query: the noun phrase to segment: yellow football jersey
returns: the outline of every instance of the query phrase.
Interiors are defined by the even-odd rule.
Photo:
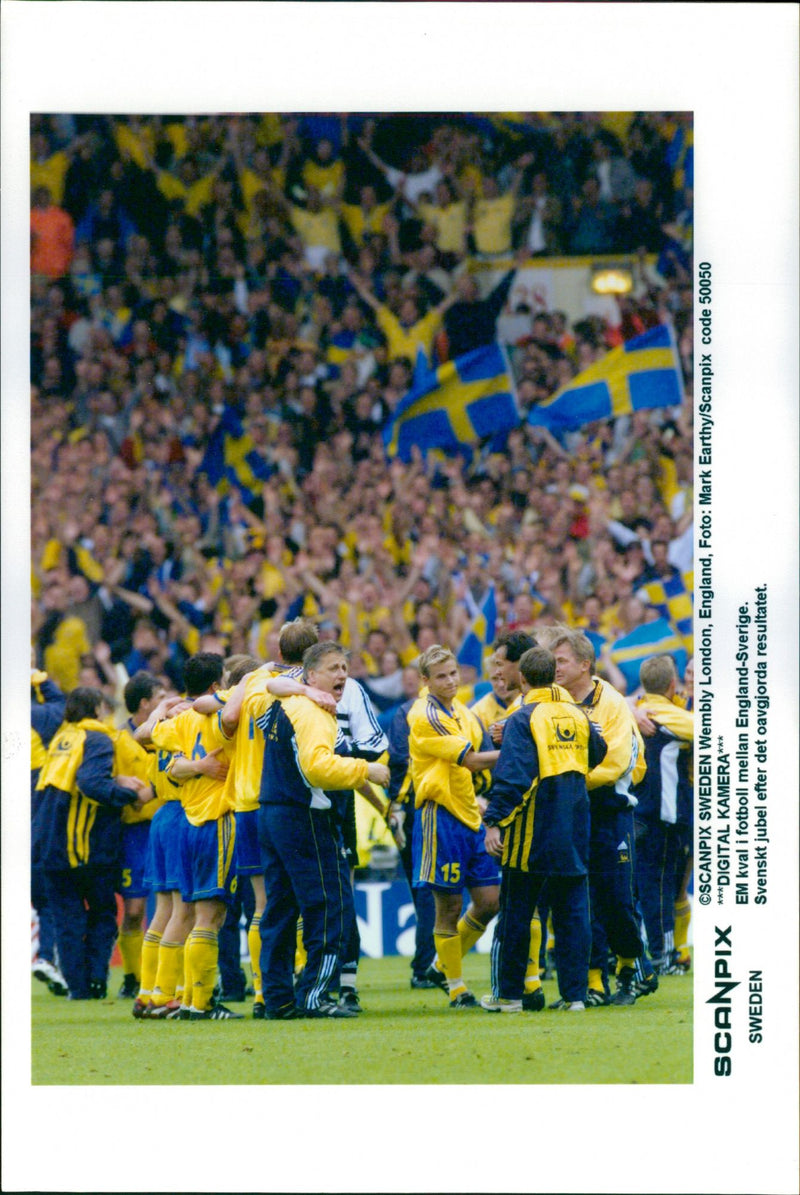
[[[218,715],[206,716],[189,709],[170,719],[158,722],[152,731],[152,740],[155,746],[170,752],[172,756],[167,765],[167,773],[171,772],[177,757],[193,759],[202,758],[219,748],[223,748],[220,757],[230,762],[231,745],[222,732]],[[226,782],[201,774],[183,780],[180,787],[180,797],[188,822],[197,826],[220,817],[233,806],[226,792]]]
[[[114,774],[133,776],[145,782],[150,782],[151,761],[153,753],[148,751],[136,741],[130,731],[123,727],[110,732],[114,745]],[[141,807],[133,805],[124,808],[121,815],[123,823],[130,824],[151,820],[162,801],[154,800]]]
[[[417,699],[408,714],[411,773],[417,809],[429,800],[440,804],[471,829],[477,830],[481,823],[481,815],[476,800],[472,773],[459,762],[471,751],[480,751],[485,731],[477,717],[458,700],[454,700],[452,712],[429,694]]]
[[[511,703],[498,698],[492,689],[482,697],[476,701],[469,707],[471,711],[481,722],[484,727],[488,730],[491,725],[507,718],[514,708],[518,708],[519,702],[519,696]]]
[[[233,741],[233,754],[230,768],[225,783],[226,796],[235,812],[258,810],[260,786],[264,752],[264,735],[259,722],[275,698],[266,689],[266,683],[270,678],[280,674],[263,666],[247,676],[238,727]]]

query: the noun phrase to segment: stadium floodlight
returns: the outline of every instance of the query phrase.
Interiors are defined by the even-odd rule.
[[[590,290],[599,295],[623,295],[631,292],[634,283],[632,270],[629,265],[619,264],[593,267],[590,279]]]

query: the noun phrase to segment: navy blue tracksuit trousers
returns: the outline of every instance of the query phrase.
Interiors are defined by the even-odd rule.
[[[591,940],[589,914],[588,881],[586,876],[547,876],[541,873],[523,871],[517,868],[504,867],[502,872],[499,916],[495,928],[492,950],[492,988],[494,993],[505,999],[520,999],[523,993],[530,941],[530,922],[540,900],[549,902],[554,927],[557,973],[560,994],[566,1002],[586,1001],[588,968]]]
[[[328,810],[316,810],[295,804],[262,804],[259,809],[259,839],[265,871],[266,907],[260,923],[263,995],[267,1011],[274,1011],[296,1002],[298,1007],[314,1009],[338,981],[346,919],[351,914],[353,899],[348,868],[337,829]],[[303,917],[303,940],[307,955],[306,965],[294,989],[293,975],[298,915]]]
[[[636,912],[634,831],[632,810],[612,811],[598,811],[593,807],[591,813],[589,888],[592,937],[590,968],[602,970],[605,983],[608,971],[608,948],[619,957],[637,959],[643,954],[643,945]]]
[[[674,913],[675,879],[679,849],[678,826],[656,819],[636,819],[636,879],[638,896],[648,941],[648,951],[655,961],[659,961],[674,948]]]
[[[406,816],[404,826],[406,838],[405,844],[399,852],[402,865],[410,889],[416,917],[415,950],[411,963],[412,975],[419,979],[424,978],[428,969],[434,963],[435,949],[433,935],[435,919],[435,903],[432,890],[427,887],[413,887],[412,842],[416,824],[417,834],[421,832],[416,815],[412,797],[406,807]]]
[[[90,981],[107,982],[109,965],[117,933],[115,889],[120,878],[117,867],[86,866],[71,869],[46,871],[47,897],[54,919],[60,969],[66,980],[71,999],[88,999]]]

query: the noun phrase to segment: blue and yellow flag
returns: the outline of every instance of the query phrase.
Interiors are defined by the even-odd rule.
[[[497,618],[497,606],[495,589],[493,585],[483,597],[479,609],[456,654],[456,658],[459,665],[473,667],[478,677],[482,676],[484,662],[491,649],[495,638]]]
[[[596,420],[618,417],[638,410],[679,405],[683,400],[683,385],[680,361],[671,329],[665,325],[658,325],[615,349],[575,377],[568,385],[531,409],[527,421],[534,426],[542,426],[554,431],[572,431]]]
[[[501,345],[493,344],[472,351],[435,369],[415,373],[414,384],[398,405],[393,418],[384,430],[384,441],[388,455],[410,461],[412,447],[417,446],[423,453],[430,449],[458,452],[484,438],[507,432],[520,424],[511,369]]]
[[[657,609],[662,616],[668,620],[677,631],[688,654],[693,655],[693,572],[683,574],[677,573],[667,579],[648,582],[637,591],[637,595],[649,604]]]
[[[235,485],[241,492],[243,502],[248,503],[253,500],[260,483],[268,479],[275,471],[274,467],[256,448],[250,435],[245,433],[240,420],[233,410],[226,408],[216,428],[210,438],[198,471],[207,474],[210,484],[224,495]]]
[[[610,654],[612,660],[624,675],[627,682],[629,694],[639,686],[639,671],[641,663],[652,656],[669,654],[673,657],[679,676],[683,677],[688,658],[682,639],[673,626],[664,617],[655,621],[643,624],[613,643]]]

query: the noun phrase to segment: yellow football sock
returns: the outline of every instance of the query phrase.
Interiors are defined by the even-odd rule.
[[[304,947],[302,933],[303,925],[302,918],[299,918],[297,924],[296,950],[294,968],[295,974],[299,974],[303,969],[307,960],[307,953]]]
[[[547,937],[546,950],[553,950],[555,946],[554,928],[553,927],[552,916],[548,916],[547,923]]]
[[[261,942],[260,927],[261,915],[254,914],[248,929],[248,944],[255,997],[256,1003],[263,1003],[262,984],[260,965]]]
[[[617,960],[616,971],[616,975],[619,975],[621,971],[624,967],[634,968],[636,962],[636,958],[626,958],[618,957]]]
[[[604,988],[602,975],[602,971],[599,967],[594,969],[590,969],[588,973],[588,988],[593,990],[602,992]]]
[[[181,944],[162,940],[159,947],[157,972],[151,998],[153,1003],[159,1006],[163,1005],[174,999],[179,976]]]
[[[216,982],[218,962],[218,936],[215,930],[194,928],[188,938],[186,953],[191,971],[192,987],[191,999],[193,1008],[198,1011],[205,1011],[210,1007]]]
[[[191,1007],[193,986],[192,975],[188,950],[182,945],[180,954],[181,962],[181,967],[180,974],[182,978],[180,987],[176,989],[176,997],[180,991],[181,1004],[185,1007]]]
[[[440,968],[446,977],[451,995],[465,987],[464,981],[462,977],[462,959],[460,934],[450,934],[446,935],[434,933],[434,941]]]
[[[191,1001],[186,999],[186,965],[185,944],[182,944],[179,949],[178,968],[178,979],[176,984],[175,997],[188,1006],[190,1005]],[[191,983],[189,983],[189,997],[191,997]]]
[[[120,931],[118,942],[125,975],[133,975],[138,982],[141,977],[141,959],[144,934],[141,927],[133,931]]]
[[[530,936],[529,953],[524,982],[524,990],[531,993],[541,987],[539,961],[542,938],[542,928],[540,919],[536,914],[532,919],[530,925]]]
[[[674,947],[683,954],[687,953],[688,932],[691,916],[691,905],[688,899],[674,902]]]
[[[485,926],[467,913],[458,921],[457,926],[461,947],[461,951],[462,957],[470,950],[485,932]]]
[[[162,935],[148,929],[143,937],[141,961],[140,996],[151,994],[154,988],[158,964],[158,953]]]

